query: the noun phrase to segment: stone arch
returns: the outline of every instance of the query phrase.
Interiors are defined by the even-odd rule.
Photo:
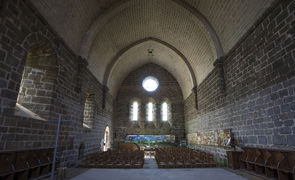
[[[21,45],[26,51],[27,52],[33,44],[37,43],[38,42],[45,42],[49,44],[51,49],[52,49],[55,56],[57,56],[57,52],[58,52],[52,41],[40,32],[34,32],[29,34],[24,38],[24,39]]]
[[[193,87],[197,85],[197,82],[195,74],[192,67],[186,57],[176,48],[170,44],[157,38],[152,37],[148,37],[134,42],[126,47],[116,54],[116,55],[107,66],[107,68],[104,75],[103,82],[104,85],[107,85],[111,71],[113,67],[122,55],[129,50],[138,45],[145,42],[149,41],[153,41],[161,44],[175,52],[175,53],[179,55],[186,65],[190,72],[191,78],[193,82]]]

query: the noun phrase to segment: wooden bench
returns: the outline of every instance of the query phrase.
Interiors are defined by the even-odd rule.
[[[280,180],[287,180],[292,179],[292,175],[293,176],[293,180],[295,180],[295,152],[280,152],[282,153],[284,157],[282,161],[280,163],[278,167],[278,176]]]
[[[245,160],[247,169],[248,170],[252,171],[256,169],[255,168],[256,161],[261,154],[260,151],[255,150],[257,149],[252,148],[248,148],[247,155],[247,159]]]
[[[0,179],[7,180],[13,180],[14,178],[14,168],[13,164],[15,161],[15,154],[12,152],[3,152],[5,153],[0,153]]]
[[[48,149],[26,150],[12,151],[4,152],[0,152],[0,179],[7,180],[25,180],[37,178],[41,176],[42,175],[47,174],[50,172],[52,164],[53,148]]]
[[[271,155],[268,150],[262,149],[257,149],[255,150],[260,152],[260,156],[257,157],[255,164],[255,172],[259,174],[265,174],[265,169],[266,163],[269,159],[271,156]]]
[[[275,150],[268,150],[271,155],[269,159],[267,161],[265,167],[265,175],[268,177],[277,177],[278,175],[277,171],[280,163],[283,159],[284,158],[283,154],[279,151]]]
[[[280,180],[295,180],[295,151],[279,150],[258,148],[247,147],[243,148],[244,151],[240,154],[239,161],[240,168],[242,168],[246,169],[250,171],[255,171],[256,173],[263,174],[270,178],[277,178]]]

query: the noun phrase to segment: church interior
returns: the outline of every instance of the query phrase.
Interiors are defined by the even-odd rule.
[[[295,0],[0,0],[0,180],[36,180],[40,179],[95,180],[109,179],[114,180],[150,179],[221,180],[261,180],[266,179],[295,180]]]

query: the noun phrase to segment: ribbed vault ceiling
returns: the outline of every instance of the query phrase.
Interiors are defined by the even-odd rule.
[[[100,82],[108,86],[112,95],[115,96],[118,88],[124,77],[134,69],[148,62],[159,64],[173,74],[181,86],[185,99],[190,93],[192,88],[203,81],[213,68],[213,61],[229,51],[259,17],[270,5],[273,0],[189,0],[182,1],[178,0],[58,0],[31,0],[36,7],[49,23],[75,52],[88,60],[90,69]],[[151,55],[148,50],[154,50]]]

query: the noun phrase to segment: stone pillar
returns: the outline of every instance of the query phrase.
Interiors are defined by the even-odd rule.
[[[197,90],[198,92],[198,87],[196,86],[194,87],[193,87],[192,91],[195,97],[195,107],[198,111],[198,94]]]
[[[226,95],[226,87],[225,78],[224,71],[223,58],[221,57],[217,59],[216,60],[214,63],[215,68],[217,69],[219,81],[220,89],[222,94],[225,95]]]
[[[82,78],[82,73],[85,72],[86,68],[87,68],[88,64],[87,60],[83,58],[80,55],[77,60],[78,68],[77,68],[78,70],[76,76],[76,81],[77,81],[75,89],[76,92],[79,93],[81,92],[83,77]]]

